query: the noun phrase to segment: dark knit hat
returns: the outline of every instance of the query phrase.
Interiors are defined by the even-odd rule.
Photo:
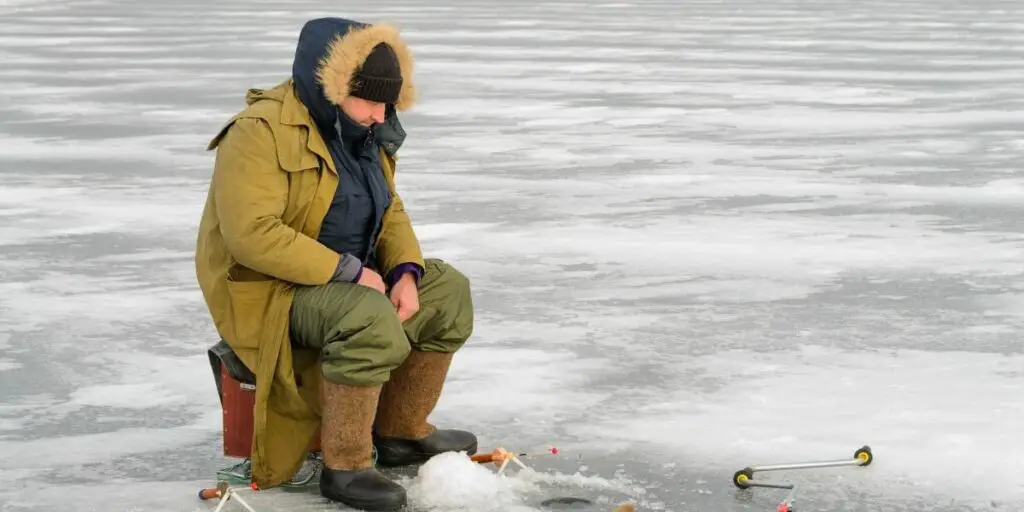
[[[350,95],[367,100],[382,103],[395,103],[398,99],[403,80],[397,56],[392,47],[385,43],[379,43],[371,51],[360,68],[355,74],[350,85]]]

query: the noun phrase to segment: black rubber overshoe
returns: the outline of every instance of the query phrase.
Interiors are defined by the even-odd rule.
[[[320,492],[325,498],[336,501],[360,510],[373,511],[396,511],[405,506],[407,501],[406,492],[402,486],[390,480],[381,474],[374,468],[370,468],[350,471],[334,470],[324,467],[321,474],[320,483]]]
[[[418,464],[422,464],[434,456],[446,452],[465,452],[469,455],[475,454],[478,448],[477,436],[469,432],[452,429],[446,430],[436,430],[425,438],[417,440],[394,438],[383,438],[374,436],[374,442],[377,452],[377,465],[392,467]]]

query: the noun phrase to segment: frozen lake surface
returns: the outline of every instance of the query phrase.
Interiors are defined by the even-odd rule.
[[[1024,508],[1024,348],[1024,159],[1024,4],[1011,1],[809,2],[737,0],[592,4],[581,2],[367,2],[53,1],[3,1],[0,11],[0,510],[205,511],[193,492],[231,462],[220,457],[220,411],[204,351],[216,338],[195,281],[191,251],[213,161],[205,143],[242,104],[247,87],[270,87],[288,77],[297,30],[311,16],[334,15],[398,23],[416,55],[422,103],[403,118],[409,134],[399,165],[399,185],[428,255],[448,259],[472,278],[478,310],[478,333],[457,359],[435,420],[479,432],[483,446],[533,451],[554,443],[565,456],[535,461],[543,477],[589,483],[564,493],[608,500],[635,499],[642,510],[771,511],[783,493],[733,489],[730,476],[744,465],[847,457],[866,443],[876,452],[873,466],[771,476],[800,483],[798,511],[1016,511]],[[269,494],[263,510],[336,510],[313,497]]]

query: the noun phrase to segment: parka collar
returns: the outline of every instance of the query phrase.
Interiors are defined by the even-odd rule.
[[[286,93],[283,99],[283,105],[281,115],[282,124],[293,126],[303,126],[307,128],[307,148],[326,162],[329,169],[337,175],[338,170],[320,133],[307,108],[299,99],[296,94],[293,81],[289,79]]]

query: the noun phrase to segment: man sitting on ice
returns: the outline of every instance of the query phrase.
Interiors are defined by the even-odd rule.
[[[323,496],[363,510],[400,509],[406,502],[405,490],[376,471],[372,464],[372,446],[377,448],[379,465],[415,464],[444,451],[477,451],[477,440],[471,432],[437,429],[426,421],[438,400],[454,353],[462,347],[473,331],[473,307],[468,279],[453,267],[437,259],[425,259],[395,186],[395,154],[406,136],[396,113],[410,107],[415,99],[410,52],[394,28],[334,18],[310,20],[299,33],[291,79],[269,90],[250,89],[245,109],[233,117],[208,146],[218,152],[199,231],[195,263],[199,284],[219,333],[257,377],[252,460],[254,484],[271,488],[292,478],[319,427],[325,466],[320,485]]]

